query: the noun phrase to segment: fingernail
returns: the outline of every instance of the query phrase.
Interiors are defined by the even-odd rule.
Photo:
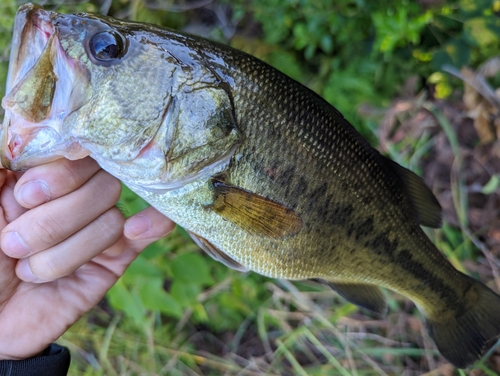
[[[4,253],[10,257],[15,258],[21,258],[27,256],[31,251],[22,238],[16,231],[6,232],[2,240],[2,246]]]
[[[16,197],[18,202],[24,206],[30,207],[39,205],[49,201],[51,197],[51,194],[49,188],[45,182],[41,180],[32,180],[22,185],[17,192]]]
[[[29,265],[28,259],[21,259],[18,263],[16,270],[16,273],[18,277],[22,280],[26,282],[33,282],[38,281],[38,278],[33,274]]]
[[[151,230],[152,226],[150,219],[146,216],[142,215],[138,215],[132,217],[127,220],[125,224],[124,229],[125,236],[131,239],[139,238],[144,234]]]

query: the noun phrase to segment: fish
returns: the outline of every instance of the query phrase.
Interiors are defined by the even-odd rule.
[[[441,206],[432,192],[417,175],[379,153],[355,129],[340,112],[315,93],[256,58],[225,45],[166,28],[86,13],[64,15],[30,4],[21,6],[16,14],[6,92],[1,104],[5,110],[1,139],[1,164],[18,172],[59,158],[78,159],[88,156],[188,232],[200,248],[216,260],[235,270],[256,272],[269,277],[296,280],[315,279],[324,281],[348,301],[379,315],[385,315],[387,306],[382,288],[390,289],[412,300],[422,314],[426,328],[441,354],[455,366],[463,369],[482,357],[496,342],[500,334],[500,297],[485,285],[455,269],[425,234],[420,226],[436,228],[441,224]]]

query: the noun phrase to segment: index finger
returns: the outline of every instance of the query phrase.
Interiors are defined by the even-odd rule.
[[[27,208],[33,208],[49,201],[65,195],[79,188],[93,176],[100,168],[98,164],[92,159],[88,157],[80,160],[72,161],[63,158],[49,163],[34,167],[25,172],[19,179],[14,190],[14,195],[19,204]]]

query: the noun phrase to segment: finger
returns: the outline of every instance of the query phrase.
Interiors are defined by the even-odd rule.
[[[30,210],[17,220],[5,227],[0,236],[0,245],[4,253],[13,258],[25,258],[55,245],[66,239],[81,229],[100,215],[115,205],[119,198],[121,185],[119,181],[101,169],[85,184],[77,190],[65,196]]]
[[[14,191],[17,180],[15,174],[10,171],[2,170],[3,183],[1,187],[0,198],[0,205],[3,211],[2,216],[2,221],[4,225],[9,223],[13,221],[19,217],[26,212],[26,209],[18,204],[14,197]]]
[[[69,238],[49,249],[19,261],[16,268],[16,273],[22,281],[39,283],[52,281],[61,278],[70,274],[83,265],[114,244],[121,238],[124,220],[122,213],[115,206],[100,216],[88,225]]]
[[[80,160],[72,161],[63,158],[52,162],[29,169],[20,179],[14,190],[15,198],[21,205],[27,208],[32,208],[65,195],[79,188],[93,176],[99,169],[98,165],[92,158],[85,158]]]
[[[130,217],[126,220],[124,228],[124,236],[119,242],[108,249],[92,261],[99,264],[111,272],[115,277],[115,279],[119,278],[130,264],[139,254],[143,250],[152,243],[168,235],[175,228],[175,223],[152,207],[150,207]]]
[[[146,242],[150,243],[159,239],[165,236],[172,231],[175,225],[170,219],[152,207],[148,207],[142,211],[132,216],[126,220],[124,227],[124,235],[128,240],[130,246],[135,250],[139,252],[145,247]]]

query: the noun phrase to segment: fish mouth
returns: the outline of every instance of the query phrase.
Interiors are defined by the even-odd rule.
[[[45,10],[37,5],[27,4],[20,7],[15,20],[6,90],[7,95],[2,99],[2,107],[6,110],[2,126],[0,142],[0,161],[3,167],[18,171],[64,157],[71,159],[78,159],[90,154],[75,141],[63,136],[63,124],[68,115],[83,105],[86,99],[86,90],[89,84],[89,74],[86,67],[68,56],[62,47],[59,38],[60,26],[71,21],[61,20],[61,15]]]

